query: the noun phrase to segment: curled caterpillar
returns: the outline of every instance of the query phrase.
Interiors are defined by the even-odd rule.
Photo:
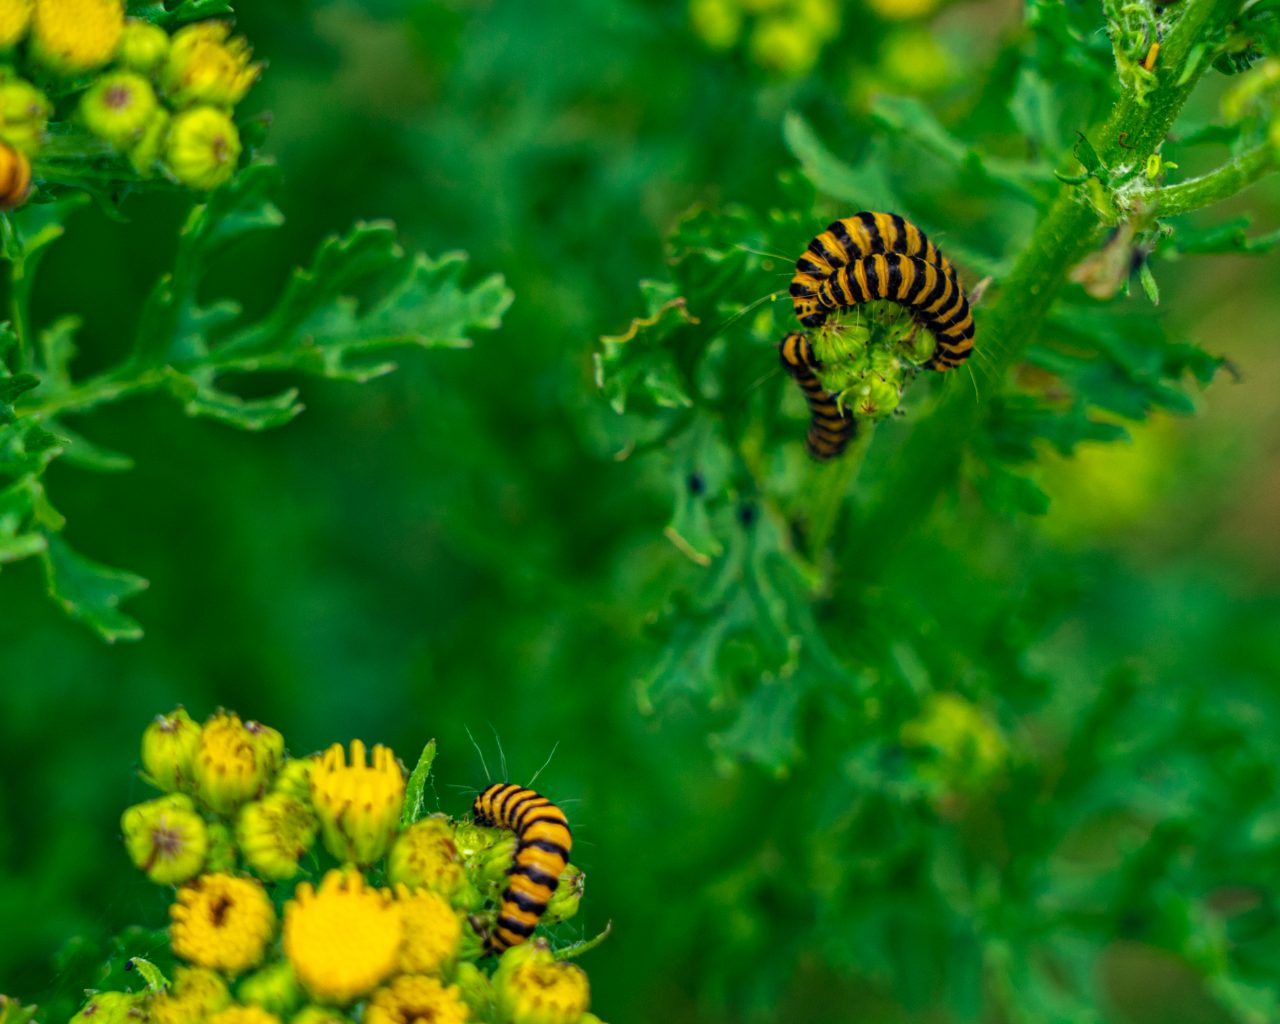
[[[969,303],[953,269],[945,270],[920,258],[896,254],[876,254],[855,261],[843,267],[820,285],[815,299],[823,315],[874,300],[887,300],[910,310],[916,323],[931,332],[937,341],[937,348],[925,365],[927,369],[946,370],[958,366],[971,355],[975,330]]]
[[[856,434],[857,422],[849,411],[840,407],[835,396],[825,389],[813,370],[820,365],[808,337],[802,333],[793,332],[786,335],[780,343],[780,356],[783,365],[794,378],[804,394],[811,413],[811,421],[806,440],[807,451],[817,459],[825,461],[841,454]]]
[[[476,797],[472,810],[476,824],[509,829],[517,835],[517,844],[495,927],[485,938],[487,952],[498,953],[524,942],[534,931],[552,896],[567,865],[572,844],[572,838],[565,813],[548,799],[532,790],[510,783],[494,783]]]
[[[32,170],[30,162],[25,154],[0,141],[0,210],[11,210],[23,205],[29,196],[31,183]]]
[[[919,258],[938,267],[945,273],[954,273],[949,260],[920,229],[897,214],[864,211],[834,222],[812,240],[796,264],[796,274],[791,283],[790,292],[797,317],[805,326],[817,327],[826,319],[816,304],[816,295],[821,284],[843,267],[859,259],[878,253],[895,253]]]

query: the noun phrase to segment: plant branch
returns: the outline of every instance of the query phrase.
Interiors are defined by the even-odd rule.
[[[932,508],[939,494],[956,479],[963,451],[982,421],[983,399],[999,391],[1009,371],[1020,361],[1066,282],[1068,270],[1094,246],[1101,224],[1079,187],[1064,184],[988,309],[979,311],[975,356],[969,363],[974,389],[957,374],[950,374],[930,416],[919,423],[906,440],[881,493],[885,497],[869,510],[856,535],[876,537],[876,545],[863,545],[858,559],[870,575],[880,572],[901,541],[915,529]],[[1210,60],[1202,44],[1206,30],[1237,11],[1242,0],[1189,0],[1178,22],[1165,41],[1155,72],[1158,84],[1143,96],[1131,87],[1124,90],[1098,134],[1102,142],[1096,148],[1105,165],[1118,174],[1127,164],[1137,171],[1164,140],[1184,102]]]
[[[1143,194],[1141,198],[1152,203],[1157,216],[1168,217],[1193,211],[1230,197],[1257,181],[1278,166],[1277,151],[1273,145],[1264,144],[1241,154],[1222,166],[1202,176],[1183,182],[1151,190]]]

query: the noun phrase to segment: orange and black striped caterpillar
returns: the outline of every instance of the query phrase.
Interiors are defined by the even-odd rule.
[[[517,835],[517,843],[511,867],[507,871],[508,883],[501,896],[501,906],[494,928],[485,937],[486,951],[495,954],[522,943],[533,933],[552,896],[567,865],[572,845],[572,837],[564,812],[545,797],[532,790],[510,783],[494,783],[476,797],[472,809],[475,822],[480,825],[509,829]]]
[[[949,260],[920,229],[897,214],[863,211],[832,223],[812,241],[796,263],[796,272],[790,287],[795,313],[803,325],[809,327],[821,326],[827,315],[814,303],[820,285],[843,267],[859,259],[878,253],[893,253],[919,258],[938,267],[944,274],[955,275]]]
[[[917,257],[893,253],[880,253],[858,259],[840,268],[818,286],[814,300],[822,316],[873,300],[887,300],[910,310],[914,320],[934,336],[938,346],[924,366],[929,369],[946,370],[958,366],[971,355],[975,330],[968,300],[953,269],[945,269]]]
[[[840,406],[836,397],[824,388],[813,370],[820,365],[808,338],[804,333],[794,332],[785,335],[780,344],[781,363],[795,379],[806,397],[812,417],[806,440],[807,450],[816,458],[824,461],[840,455],[856,434],[857,423],[850,412]]]

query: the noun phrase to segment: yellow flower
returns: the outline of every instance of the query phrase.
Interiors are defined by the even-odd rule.
[[[115,54],[124,27],[124,10],[122,0],[36,0],[32,28],[33,52],[40,61],[55,70],[69,74],[76,74],[91,70],[108,62]]]
[[[182,795],[172,795],[130,807],[122,814],[121,825],[127,850],[135,866],[144,871],[153,882],[164,885],[182,883],[198,874],[204,864],[208,846],[208,836],[205,823],[195,811],[191,799]]]
[[[25,153],[0,141],[0,212],[15,209],[25,203],[31,192],[31,164]]]
[[[327,872],[317,891],[308,883],[299,884],[293,900],[286,904],[284,915],[284,950],[296,974],[314,998],[345,1003],[372,990],[393,972],[403,932],[400,907],[393,901],[390,891],[367,888],[363,876],[355,870]]]
[[[315,839],[317,828],[315,816],[310,807],[291,796],[276,792],[245,805],[241,810],[236,825],[236,835],[239,848],[248,865],[259,874],[275,880],[290,879],[297,873],[299,859],[309,850]]]
[[[536,940],[510,949],[503,953],[493,979],[498,1005],[504,1019],[513,1024],[577,1024],[589,1008],[590,991],[586,973],[576,965],[556,961],[544,940]]]
[[[204,803],[219,814],[229,814],[264,788],[279,761],[283,746],[281,735],[255,722],[243,723],[235,713],[221,712],[207,720],[202,728],[192,767],[197,794]],[[170,136],[170,165],[172,170],[173,136],[179,132],[177,121],[204,113],[223,118],[217,111],[205,108],[176,117]],[[189,143],[192,132],[188,130],[183,134]],[[237,138],[236,157],[240,150]],[[227,123],[233,133],[235,128]]]
[[[396,969],[408,973],[441,975],[446,972],[456,958],[462,936],[461,922],[446,899],[434,892],[424,889],[413,893],[403,883],[395,888],[403,924],[403,936]]]
[[[209,969],[178,966],[175,972],[172,986],[167,990],[152,997],[148,1005],[150,1024],[189,1024],[227,1006],[231,998],[226,983],[219,974]]]
[[[372,995],[365,1008],[363,1024],[462,1024],[469,1019],[468,1009],[455,986],[445,987],[433,977],[403,975]]]
[[[165,163],[175,178],[181,183],[200,190],[211,190],[226,182],[234,174],[241,150],[239,133],[231,119],[221,111],[209,106],[197,106],[176,115],[171,121],[166,146]]]
[[[274,1014],[256,1006],[232,1006],[207,1017],[203,1024],[281,1024],[280,1018]]]
[[[262,886],[254,880],[223,874],[206,874],[179,889],[176,902],[170,907],[171,927],[171,945],[175,954],[194,964],[238,975],[259,963],[275,929],[275,911]]]
[[[201,730],[180,705],[171,714],[156,716],[144,732],[141,750],[143,769],[151,781],[162,790],[169,792],[185,788],[191,782],[191,765],[198,746]]]
[[[750,37],[750,50],[757,63],[766,68],[793,77],[798,77],[809,71],[817,61],[821,48],[821,42],[812,27],[805,21],[791,17],[769,17],[760,20],[755,26]]]
[[[445,819],[433,816],[419,820],[398,835],[388,857],[388,878],[393,883],[403,883],[412,888],[423,886],[449,896],[463,883],[465,876],[453,838],[452,830]]]
[[[690,18],[694,32],[709,46],[718,50],[727,50],[737,42],[742,26],[742,11],[732,0],[690,0]]]
[[[31,156],[36,154],[43,140],[52,105],[45,95],[28,82],[20,79],[7,79],[0,76],[0,139]]]
[[[169,38],[163,29],[139,19],[127,19],[120,42],[119,55],[120,62],[126,67],[139,72],[150,72],[165,59],[169,50]]]
[[[33,12],[34,0],[0,0],[0,48],[8,48],[19,42],[26,32]]]
[[[311,776],[312,801],[320,819],[325,846],[335,858],[364,865],[372,864],[385,853],[396,833],[402,808],[405,786],[403,770],[388,747],[377,745],[372,749],[372,765],[366,764],[366,748],[360,740],[352,740],[350,747],[350,765],[346,761],[341,744],[335,744],[323,753]]]
[[[111,143],[118,148],[124,148],[139,139],[159,108],[151,84],[139,74],[129,71],[114,71],[100,76],[81,98],[80,111],[85,124],[94,135]]]
[[[887,20],[904,20],[923,17],[932,13],[938,6],[940,0],[867,0],[868,4],[872,11]]]
[[[173,37],[163,75],[163,88],[174,105],[180,107],[195,103],[204,103],[228,108],[237,104],[260,74],[260,65],[250,64],[251,51],[247,42],[241,37],[230,37],[230,25],[220,21],[207,21],[182,28]]]

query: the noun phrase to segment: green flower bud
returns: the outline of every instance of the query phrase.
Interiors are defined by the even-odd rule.
[[[166,142],[165,162],[170,172],[180,183],[199,190],[209,191],[228,181],[234,173],[242,149],[239,134],[232,120],[221,111],[209,106],[198,106],[176,115],[171,121]]]
[[[538,939],[509,949],[503,953],[492,980],[500,1020],[507,1024],[579,1024],[589,1007],[589,984],[586,973],[574,964],[556,961],[545,941]]]
[[[560,877],[559,883],[543,914],[542,921],[546,923],[557,923],[570,919],[576,915],[585,890],[585,873],[575,865],[569,863]]]
[[[152,175],[164,149],[167,138],[167,132],[171,118],[169,113],[161,107],[157,107],[128,153],[130,163],[139,175],[148,177]]]
[[[456,850],[469,870],[473,870],[476,859],[498,841],[502,834],[499,830],[476,825],[468,821],[460,821],[453,826],[453,842]]]
[[[511,866],[518,840],[507,832],[504,837],[479,854],[475,862],[478,887],[482,890],[505,887],[507,872]]]
[[[128,808],[121,817],[121,825],[127,850],[134,865],[143,870],[154,883],[165,885],[177,885],[197,875],[205,862],[209,839],[205,823],[197,813],[191,800],[184,795],[170,795]]]
[[[226,983],[220,974],[207,968],[177,966],[173,982],[168,990],[152,997],[147,1006],[150,1024],[189,1024],[225,1007],[230,1003],[231,997]]]
[[[304,1000],[304,993],[287,959],[269,965],[244,978],[237,987],[237,998],[243,1003],[257,1006],[274,1014],[285,1016],[300,1006]]]
[[[149,780],[166,793],[188,788],[191,781],[191,766],[199,741],[200,729],[180,705],[169,715],[156,717],[145,730],[142,741],[141,756],[143,768]]]
[[[169,51],[169,38],[163,29],[139,19],[127,19],[122,34],[118,56],[120,63],[132,70],[148,74],[164,61]]]
[[[719,50],[727,50],[736,43],[742,28],[742,12],[733,0],[690,0],[690,18],[694,32],[711,48]]]
[[[0,1024],[30,1024],[38,1010],[36,1006],[23,1007],[16,999],[0,994]]]
[[[125,149],[142,137],[144,130],[156,112],[158,105],[153,89],[146,79],[132,71],[115,71],[100,76],[81,98],[80,107],[81,117],[91,133],[120,149]]]
[[[472,1012],[473,1017],[480,1020],[487,1020],[492,1018],[494,996],[492,986],[487,975],[477,967],[474,962],[467,960],[457,966],[453,982],[459,989],[463,1000]]]
[[[278,733],[256,723],[243,723],[234,713],[221,712],[207,720],[202,728],[192,767],[196,793],[200,800],[217,814],[228,815],[263,789],[273,774],[284,743]],[[173,137],[180,119],[205,112],[221,118],[219,113],[206,108],[178,116],[170,136],[170,166],[172,170]]]
[[[901,394],[898,385],[873,373],[868,373],[860,385],[855,386],[850,392],[842,397],[847,406],[851,408],[856,415],[868,419],[880,419],[890,414],[900,404]]]
[[[304,803],[309,803],[311,786],[310,779],[312,770],[316,762],[314,758],[292,758],[285,761],[272,784],[272,791],[288,795]]]
[[[237,862],[237,854],[232,829],[225,822],[215,821],[207,825],[209,840],[209,848],[206,860],[206,870],[212,872],[234,872]]]
[[[146,1020],[147,1015],[142,1003],[145,996],[119,992],[103,992],[92,995],[78,1013],[70,1019],[69,1024],[137,1024]]]
[[[899,350],[910,363],[917,366],[921,365],[931,358],[937,347],[936,339],[932,333],[921,328],[908,332],[899,343]]]
[[[445,817],[433,815],[416,822],[398,835],[388,856],[388,879],[393,884],[401,883],[412,889],[427,887],[449,898],[465,884],[466,877],[453,837],[453,830]]]
[[[0,78],[0,139],[29,156],[34,156],[38,151],[44,138],[52,105],[45,95],[29,82],[15,78]]]
[[[902,364],[895,354],[890,350],[878,348],[870,353],[869,360],[869,368],[872,373],[896,383],[901,378]]]
[[[808,72],[817,61],[821,48],[821,42],[810,23],[803,18],[787,16],[773,16],[759,20],[750,36],[750,49],[755,60],[761,66],[789,77],[799,77]]]
[[[34,0],[8,0],[0,5],[0,48],[7,49],[12,47],[21,40],[26,33],[33,13]]]
[[[242,37],[230,37],[230,24],[218,21],[204,21],[181,28],[173,37],[162,76],[163,88],[175,106],[181,107],[199,103],[228,108],[239,102],[260,73],[260,65],[250,64],[251,52],[248,44]]]
[[[242,807],[236,822],[236,840],[247,865],[263,877],[285,881],[297,874],[299,861],[315,842],[318,825],[316,816],[308,805],[286,794],[275,792]]]

